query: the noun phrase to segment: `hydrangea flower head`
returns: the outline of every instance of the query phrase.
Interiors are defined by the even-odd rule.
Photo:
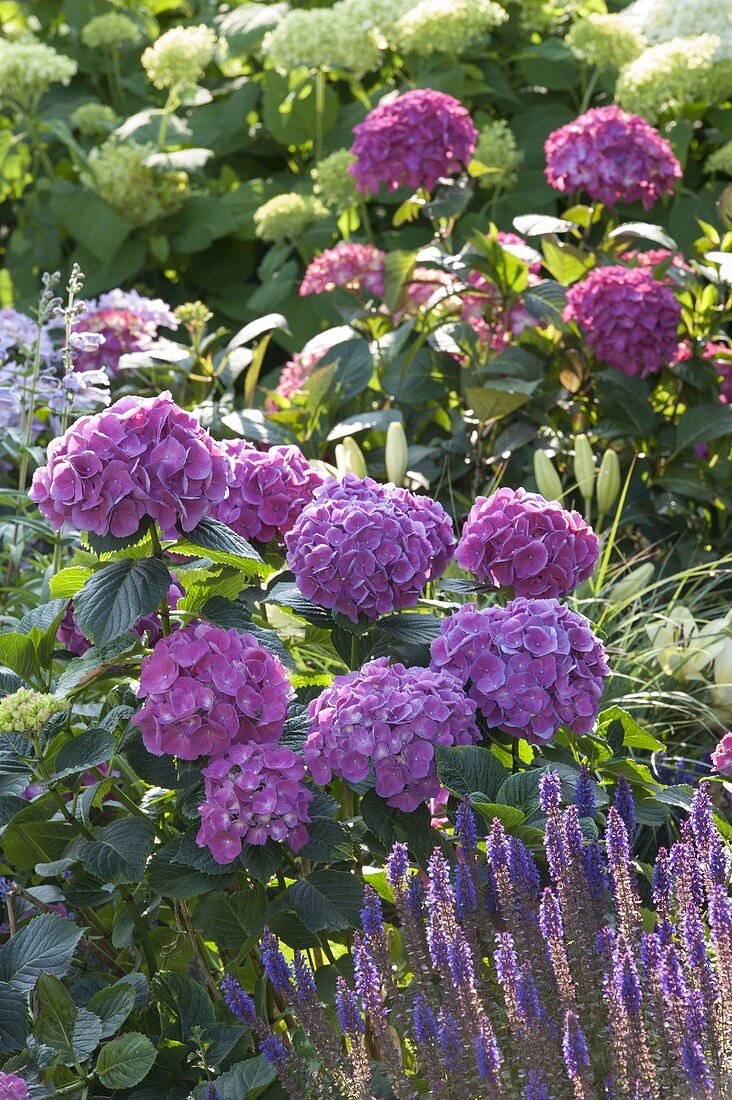
[[[33,318],[12,308],[0,309],[0,358],[7,354],[11,349],[23,357],[29,357],[33,355],[37,343],[40,339],[39,347],[41,359],[47,362],[53,359],[55,355],[53,344],[47,327],[43,327],[39,333],[38,324]]]
[[[519,148],[516,140],[507,122],[502,119],[496,119],[483,126],[479,131],[475,151],[475,159],[482,164],[495,170],[478,177],[479,184],[486,189],[496,189],[507,190],[515,186],[523,159],[523,153]]]
[[[28,1100],[29,1096],[28,1089],[26,1082],[15,1074],[0,1071],[0,1100]]]
[[[682,309],[670,286],[655,279],[649,270],[612,265],[595,269],[568,289],[564,320],[577,322],[587,342],[599,360],[629,376],[654,374],[676,360],[678,344],[677,332]]]
[[[311,375],[330,348],[322,346],[312,350],[303,349],[301,353],[295,353],[292,358],[286,362],[281,371],[273,394],[285,401],[291,401],[293,397],[303,389]],[[268,412],[277,412],[281,405],[273,395],[266,400],[265,407]]]
[[[228,496],[217,508],[215,516],[245,538],[265,543],[289,531],[304,507],[312,498],[316,488],[323,483],[323,477],[312,467],[299,449],[294,446],[274,446],[264,451],[243,440],[227,441],[223,445],[232,462],[233,477]]]
[[[201,847],[208,847],[217,863],[229,863],[241,853],[243,844],[262,845],[269,840],[286,841],[294,852],[299,851],[308,841],[309,806],[314,795],[304,783],[305,767],[301,759],[289,747],[273,744],[246,743],[233,745],[227,755],[212,761],[203,771],[205,783],[205,801],[199,808],[201,823],[195,842]]]
[[[146,701],[132,721],[140,728],[145,746],[154,755],[171,754],[187,761],[203,756],[223,756],[236,744],[277,742],[282,734],[291,690],[284,665],[252,635],[203,623],[191,623],[185,627],[158,641],[150,655],[142,661],[138,696]]]
[[[351,151],[357,158],[350,170],[361,193],[377,192],[383,182],[391,192],[402,186],[433,191],[440,178],[459,173],[472,158],[478,135],[466,108],[452,96],[430,89],[419,88],[380,102],[354,130],[355,138]]]
[[[136,23],[128,16],[121,12],[109,11],[90,20],[81,30],[81,40],[88,49],[98,49],[102,48],[119,49],[137,44],[142,40],[142,34]]]
[[[682,169],[667,140],[661,137],[644,119],[613,106],[592,109],[549,135],[545,144],[546,162],[546,177],[551,186],[564,193],[583,191],[592,199],[612,207],[619,202],[632,203],[640,200],[645,209],[650,209],[661,196],[673,192],[676,180],[682,176]]]
[[[83,137],[96,137],[102,135],[107,135],[119,124],[119,118],[113,109],[104,103],[91,101],[83,104],[74,110],[70,119],[71,124]]]
[[[0,699],[0,732],[38,733],[54,715],[65,710],[68,705],[64,699],[22,687]]]
[[[360,616],[371,620],[395,610],[415,605],[427,580],[437,572],[443,529],[427,505],[420,506],[418,497],[347,474],[341,482],[331,481],[322,485],[285,537],[289,565],[303,594],[321,606],[338,612],[357,622]]]
[[[340,287],[356,293],[364,291],[380,297],[384,295],[384,275],[385,253],[372,245],[353,242],[341,242],[333,248],[325,250],[309,263],[299,290],[300,296],[330,292]]]
[[[36,470],[29,495],[56,531],[67,521],[83,531],[126,538],[136,533],[146,517],[158,523],[165,538],[177,538],[180,529],[189,532],[224,499],[232,473],[227,455],[191,414],[180,409],[167,391],[154,398],[124,397],[98,415],[82,417],[48,447],[47,464]]]
[[[465,523],[456,556],[457,562],[482,582],[512,588],[516,595],[537,598],[559,598],[569,595],[580,583],[591,575],[599,555],[599,540],[577,511],[566,510],[556,501],[548,502],[542,496],[520,489],[501,488],[490,497],[477,497]]]
[[[315,194],[330,208],[340,211],[348,210],[359,202],[359,193],[355,182],[349,170],[355,160],[353,154],[344,148],[337,150],[318,161],[311,173]]]
[[[587,64],[596,66],[601,69],[611,69],[619,71],[636,59],[644,50],[646,43],[643,35],[617,15],[613,14],[607,15],[592,13],[573,24],[566,37],[567,43],[575,56]]]
[[[371,27],[365,26],[363,21],[355,20],[344,3],[336,3],[331,8],[291,9],[263,41],[263,50],[268,62],[285,73],[300,66],[345,69],[359,79],[379,65],[382,55],[379,37]]]
[[[722,738],[714,750],[711,754],[712,763],[716,772],[728,778],[732,778],[732,732],[727,732]]]
[[[188,175],[182,171],[163,170],[149,166],[146,162],[149,156],[157,152],[156,146],[149,144],[140,144],[129,139],[123,142],[112,136],[101,145],[91,150],[88,160],[88,167],[81,172],[81,179],[85,186],[99,195],[133,226],[147,225],[160,218],[170,216],[180,211],[185,203],[189,192]]]
[[[458,55],[473,46],[486,43],[492,29],[506,21],[508,17],[506,11],[493,0],[421,0],[398,20],[395,30],[396,45],[401,52],[411,52],[420,57],[428,57],[437,52]]]
[[[481,610],[467,604],[442,622],[440,635],[431,645],[431,667],[449,672],[461,682],[489,725],[538,745],[550,742],[563,724],[577,734],[587,733],[594,724],[608,671],[604,650],[585,618],[554,599],[530,599],[518,596],[504,607],[494,606]]]
[[[77,71],[77,62],[58,52],[46,44],[32,40],[10,41],[4,38],[0,43],[0,100],[17,102],[22,105],[31,105],[56,82],[67,86]]]
[[[427,799],[435,797],[441,790],[435,767],[435,746],[471,745],[480,739],[474,719],[476,706],[465,694],[461,685],[454,677],[444,672],[389,663],[388,658],[380,658],[366,664],[358,671],[337,678],[309,707],[311,730],[304,747],[305,760],[317,784],[327,784],[335,775],[353,783],[364,781],[373,765],[377,793],[392,806],[411,812]]]
[[[257,209],[254,214],[255,233],[263,241],[274,242],[286,239],[297,240],[314,221],[327,216],[328,210],[316,197],[294,193],[284,193],[275,196]]]
[[[662,42],[646,50],[621,72],[615,90],[615,98],[624,109],[635,112],[654,124],[660,119],[675,118],[689,105],[699,100],[706,100],[712,103],[721,102],[728,97],[732,88],[732,73],[728,64],[724,60],[716,61],[722,40],[716,34],[704,33]]]
[[[156,341],[160,327],[174,330],[178,328],[178,321],[172,309],[162,299],[149,299],[134,291],[127,292],[117,289],[101,295],[98,299],[88,301],[86,312],[80,316],[74,326],[76,332],[97,333],[105,339],[98,347],[77,352],[74,361],[75,369],[81,371],[105,368],[114,376],[118,373],[121,355],[148,350]]]
[[[224,58],[226,45],[225,40],[219,39],[214,30],[204,25],[185,27],[173,27],[156,40],[142,55],[142,64],[151,83],[159,89],[166,89],[178,84],[195,85],[202,79],[207,68],[215,58]]]

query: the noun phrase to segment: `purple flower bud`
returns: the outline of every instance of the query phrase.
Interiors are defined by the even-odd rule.
[[[443,1005],[440,1009],[438,1015],[438,1041],[446,1070],[451,1073],[464,1069],[464,1060],[460,1032],[457,1022],[452,1012]]]
[[[409,860],[408,845],[399,842],[393,845],[386,862],[386,872],[387,882],[394,892],[398,893],[405,889],[409,866]]]
[[[592,840],[589,844],[585,845],[582,850],[582,859],[585,878],[589,892],[592,898],[601,901],[605,896],[608,886],[608,879],[602,852],[600,846],[596,840]]]
[[[595,800],[594,785],[590,775],[589,769],[586,764],[582,764],[575,786],[575,803],[577,807],[577,811],[580,818],[593,818],[595,813]]]
[[[382,979],[376,963],[367,946],[356,933],[354,937],[354,974],[357,993],[363,1008],[374,1024],[379,1020],[384,1019],[387,1014],[387,1010],[382,1000]]]
[[[295,985],[298,999],[305,1002],[312,1003],[317,1000],[317,989],[313,972],[302,953],[299,951],[294,953],[293,966]]]
[[[711,1097],[715,1095],[713,1077],[703,1050],[700,1044],[685,1034],[681,1038],[681,1049],[683,1069],[694,1096]]]
[[[492,1031],[488,1032],[481,1030],[474,1040],[476,1063],[479,1075],[482,1079],[490,1081],[497,1088],[500,1083],[500,1053],[496,1039]]]
[[[436,1042],[438,1038],[438,1027],[436,1018],[425,996],[420,990],[415,995],[413,1009],[413,1024],[414,1036],[418,1043],[425,1044]]]
[[[464,851],[472,856],[477,850],[477,836],[475,818],[469,802],[465,800],[457,807],[455,822],[455,830]]]
[[[627,779],[624,775],[619,775],[617,781],[615,791],[614,804],[617,811],[623,820],[628,836],[632,836],[636,826],[635,805],[631,787]]]
[[[568,1011],[565,1016],[564,1031],[562,1045],[563,1054],[569,1078],[573,1082],[581,1078],[584,1070],[590,1065],[590,1061],[585,1036],[575,1012]]]
[[[364,889],[364,905],[360,912],[361,923],[364,933],[368,936],[377,935],[383,931],[384,921],[381,899],[371,886],[366,885]]]
[[[540,777],[539,786],[540,806],[543,812],[549,816],[551,816],[559,813],[561,805],[561,781],[558,773],[554,772],[546,772]]]
[[[552,1100],[551,1096],[546,1086],[542,1080],[539,1071],[531,1069],[529,1072],[527,1085],[525,1091],[525,1100]]]
[[[344,1036],[351,1037],[363,1035],[365,1030],[364,1023],[359,1007],[356,995],[346,984],[343,978],[338,977],[336,983],[335,1005],[340,1028]]]
[[[225,1002],[230,1011],[236,1018],[250,1026],[252,1025],[256,1017],[256,1011],[253,999],[244,991],[236,978],[228,974],[221,982],[221,989],[224,995]]]
[[[265,973],[269,979],[276,993],[281,996],[287,997],[292,995],[293,987],[292,972],[280,950],[279,943],[267,927],[262,936],[260,953],[262,963]]]
[[[476,910],[478,906],[478,898],[474,879],[470,868],[462,864],[457,864],[454,876],[454,886],[456,913],[458,920],[462,921],[468,913]]]
[[[280,1071],[285,1070],[287,1061],[287,1049],[279,1038],[273,1034],[264,1037],[259,1044],[260,1049],[267,1062]]]
[[[413,875],[410,879],[407,887],[405,899],[407,909],[410,914],[417,919],[421,919],[424,913],[425,897],[425,893],[423,884],[419,875]]]

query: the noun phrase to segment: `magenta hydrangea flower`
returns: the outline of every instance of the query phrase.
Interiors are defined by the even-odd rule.
[[[499,353],[527,328],[536,326],[537,322],[528,312],[520,299],[513,302],[507,309],[498,287],[480,272],[472,270],[468,277],[468,284],[474,292],[463,293],[461,303],[461,319],[470,325],[480,341]],[[529,273],[530,286],[539,281],[538,277]]]
[[[423,524],[432,550],[430,566],[430,580],[437,579],[443,575],[449,563],[455,555],[456,541],[452,519],[441,504],[428,496],[411,492],[404,488],[388,485],[380,487],[386,498],[401,506],[405,513]]]
[[[309,263],[299,290],[300,296],[330,292],[340,287],[356,293],[364,290],[381,298],[384,292],[384,273],[385,253],[373,245],[343,241],[333,248],[325,250]]]
[[[545,143],[546,166],[545,175],[550,185],[564,194],[582,190],[593,200],[612,207],[619,202],[632,203],[640,200],[645,209],[650,209],[660,197],[673,192],[676,180],[682,177],[682,169],[669,143],[644,119],[612,105],[593,109],[550,134]]]
[[[536,276],[540,274],[542,264],[541,257],[535,254],[535,250],[528,245],[524,238],[516,234],[499,230],[497,234],[498,243],[506,249],[528,264],[530,274]]]
[[[598,359],[629,376],[655,374],[677,359],[678,339],[677,333],[681,314],[681,307],[669,285],[654,279],[650,272],[641,268],[630,268],[615,265],[593,269],[583,280],[568,288],[566,305],[563,315],[565,322],[576,321]]]
[[[296,354],[282,367],[277,384],[271,396],[266,399],[264,409],[268,412],[277,412],[280,408],[280,402],[277,398],[283,401],[291,401],[293,397],[303,389],[311,375],[330,348],[323,346],[311,351],[305,350]]]
[[[324,785],[336,776],[354,784],[366,779],[373,765],[377,794],[391,805],[411,813],[425,800],[436,796],[441,790],[435,767],[435,747],[477,743],[480,736],[475,722],[476,704],[466,696],[460,682],[445,672],[393,664],[385,657],[366,663],[360,670],[339,677],[308,706],[311,729],[304,747],[305,762],[316,783]]]
[[[359,615],[371,620],[395,610],[414,606],[428,580],[447,564],[451,552],[441,508],[436,502],[419,503],[427,499],[348,474],[341,482],[329,481],[322,485],[285,537],[289,565],[303,594],[321,606],[339,612],[357,623]]]
[[[703,358],[709,360],[714,368],[719,379],[719,401],[724,404],[732,404],[732,345],[710,341],[706,343],[703,353]]]
[[[732,778],[732,732],[726,732],[711,754],[711,760],[715,771],[728,778]]]
[[[671,261],[670,266],[678,270],[687,272],[691,270],[687,264],[683,256],[663,248],[656,248],[643,251],[634,249],[626,250],[622,253],[620,259],[637,267],[654,268],[667,261]]]
[[[225,498],[232,473],[228,456],[192,415],[180,409],[167,391],[154,398],[124,397],[98,415],[82,417],[48,447],[47,464],[36,470],[29,495],[56,531],[67,521],[82,531],[125,537],[135,534],[146,517],[158,523],[165,538],[177,538],[179,529],[189,532]]]
[[[477,131],[466,108],[454,97],[431,89],[417,88],[396,97],[381,101],[353,131],[356,136],[351,151],[357,159],[349,169],[362,193],[377,192],[383,182],[391,192],[405,185],[414,189],[423,188],[431,192],[441,178],[459,173],[472,157],[477,139]]]
[[[248,743],[233,746],[227,755],[211,762],[203,771],[205,783],[205,801],[199,808],[201,824],[196,840],[200,847],[208,847],[217,863],[229,863],[240,855],[243,844],[262,845],[269,840],[286,841],[294,852],[299,851],[308,841],[309,806],[314,795],[304,784],[305,767],[301,758],[285,746]]]
[[[88,650],[92,644],[81,631],[76,618],[73,601],[70,601],[66,608],[57,630],[57,639],[69,654],[80,656]],[[159,614],[155,612],[139,618],[131,630],[140,638],[147,635],[147,644],[152,647],[162,638],[162,626]],[[179,602],[185,595],[185,591],[175,574],[171,574],[172,582],[168,590],[167,597],[169,609],[174,610]],[[174,620],[171,624],[171,629],[176,630],[180,626]]]
[[[119,372],[119,362],[122,355],[135,352],[147,351],[158,342],[159,328],[176,330],[179,324],[175,314],[163,300],[144,297],[137,292],[116,289],[88,302],[86,312],[80,316],[73,329],[75,333],[94,333],[103,337],[103,342],[97,346],[88,346],[76,353],[74,365],[76,370],[85,371],[105,368],[113,377]]]
[[[314,491],[325,479],[312,467],[299,449],[294,446],[274,446],[264,452],[244,440],[226,441],[223,445],[232,462],[233,477],[228,496],[215,510],[215,516],[245,538],[265,543],[289,531],[305,505],[312,499]]]
[[[541,600],[518,597],[504,607],[494,606],[479,611],[474,605],[465,605],[441,623],[441,633],[431,646],[431,667],[449,672],[462,683],[489,725],[538,745],[550,742],[563,724],[579,735],[590,731],[598,712],[605,677],[609,674],[603,647],[585,618],[554,599]]]
[[[538,598],[559,598],[569,595],[580,583],[591,575],[599,555],[599,540],[578,512],[566,510],[557,502],[548,502],[538,494],[504,487],[488,498],[478,496],[465,522],[456,555],[457,563],[484,583],[513,588],[515,595]]]
[[[138,696],[146,701],[132,721],[141,730],[145,747],[155,755],[170,754],[186,760],[226,754],[237,743],[266,743],[278,741],[283,731],[291,689],[285,669],[281,662],[252,635],[199,622],[190,624],[160,640],[142,663]]]
[[[0,1071],[0,1100],[28,1100],[29,1094],[26,1082],[16,1075],[7,1073]]]

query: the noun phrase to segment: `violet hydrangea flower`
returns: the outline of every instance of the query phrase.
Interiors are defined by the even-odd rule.
[[[632,203],[640,200],[647,211],[661,196],[673,192],[676,179],[682,177],[682,169],[668,141],[642,118],[612,105],[592,109],[549,135],[545,144],[547,165],[545,175],[550,185],[561,192],[584,191],[592,200],[613,207],[617,202]]]
[[[316,784],[327,784],[335,775],[355,784],[365,779],[373,765],[377,795],[387,799],[389,805],[411,812],[427,799],[436,796],[440,788],[435,767],[435,747],[477,743],[479,735],[474,719],[476,706],[465,694],[460,683],[448,673],[390,663],[386,657],[367,662],[360,670],[338,677],[309,707],[311,729],[304,748],[305,760]]]
[[[732,779],[732,732],[726,732],[711,754],[711,759],[715,772]]]
[[[277,741],[282,734],[291,688],[282,663],[252,635],[199,622],[190,624],[159,641],[141,666],[139,697],[146,701],[132,721],[141,729],[145,747],[156,756],[168,753],[189,761],[204,756],[221,756],[238,743],[269,743]]]
[[[538,745],[549,742],[563,724],[577,734],[587,733],[594,724],[608,671],[603,646],[594,634],[587,619],[553,599],[527,599],[519,596],[504,607],[494,606],[480,610],[470,603],[442,621],[440,635],[431,645],[431,666],[457,676],[489,725]]]
[[[340,287],[353,292],[366,291],[379,297],[384,294],[384,265],[386,256],[384,252],[372,245],[344,241],[315,257],[309,264],[299,290],[300,296],[330,292]]]
[[[165,538],[177,538],[179,530],[190,531],[225,497],[232,474],[227,455],[192,415],[180,409],[167,391],[154,398],[124,397],[98,415],[82,417],[48,447],[47,464],[36,470],[29,495],[56,531],[67,521],[79,529],[99,535],[130,536],[137,532],[146,517],[158,523]]]
[[[576,321],[589,345],[599,360],[629,376],[654,374],[677,359],[678,344],[677,331],[681,315],[681,307],[670,286],[654,279],[649,270],[612,265],[593,269],[586,277],[569,288],[563,317],[565,322]]]
[[[577,511],[565,510],[558,502],[548,502],[542,496],[519,489],[501,488],[489,498],[478,496],[467,518],[456,554],[458,564],[469,571],[480,581],[513,588],[516,595],[539,598],[560,598],[568,595],[593,572],[599,553],[599,540]]]
[[[96,346],[85,346],[75,354],[75,369],[82,371],[105,368],[113,377],[118,373],[121,355],[149,350],[158,340],[158,330],[162,328],[173,330],[178,329],[178,321],[172,310],[163,300],[146,298],[135,291],[116,289],[87,302],[87,308],[74,325],[75,333],[97,333],[104,339]]]
[[[245,538],[265,543],[289,531],[305,505],[312,499],[315,489],[323,483],[323,477],[312,467],[299,449],[294,446],[274,446],[264,451],[243,440],[227,441],[222,444],[232,463],[233,477],[227,498],[218,505],[214,513],[215,517]]]
[[[391,192],[406,185],[414,189],[423,188],[431,192],[441,178],[459,173],[472,157],[477,139],[477,131],[466,108],[454,97],[429,88],[416,88],[378,104],[354,130],[356,136],[351,149],[357,160],[348,168],[361,193],[377,192],[383,182]]]
[[[299,851],[308,840],[309,806],[314,794],[304,784],[305,767],[301,759],[290,749],[282,745],[246,743],[232,746],[229,753],[212,761],[203,771],[205,783],[205,801],[199,808],[201,824],[196,840],[199,847],[208,847],[217,863],[227,863],[239,856],[243,844],[264,845],[268,840],[287,841],[293,851]]]
[[[26,1082],[15,1074],[0,1071],[0,1100],[28,1100],[29,1094]]]

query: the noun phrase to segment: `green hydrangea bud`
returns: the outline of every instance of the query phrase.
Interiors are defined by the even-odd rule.
[[[177,319],[182,325],[198,328],[202,328],[212,319],[213,314],[203,302],[198,301],[184,303],[176,308],[174,312]]]
[[[92,19],[81,29],[81,39],[83,44],[91,49],[107,48],[112,49],[119,49],[139,43],[142,39],[142,33],[139,28],[130,17],[120,12],[108,12]]]
[[[97,102],[91,102],[80,105],[72,114],[70,120],[72,127],[85,137],[96,137],[110,134],[119,122],[119,118],[112,108],[107,105]]]
[[[597,476],[597,502],[599,517],[605,517],[609,513],[620,491],[621,485],[621,475],[618,457],[616,452],[610,449],[604,453]]]
[[[403,486],[408,466],[408,442],[402,421],[396,421],[389,424],[387,431],[385,453],[385,466],[388,479],[397,486]]]
[[[353,437],[346,437],[335,449],[336,464],[339,474],[352,473],[361,478],[366,477],[368,472],[364,455]]]
[[[519,149],[515,138],[507,122],[500,119],[491,122],[481,128],[479,132],[474,157],[476,161],[494,170],[478,177],[478,184],[484,188],[505,190],[515,186],[523,159],[523,152]]]
[[[156,150],[153,145],[142,145],[129,140],[119,143],[113,136],[90,152],[87,168],[81,174],[82,183],[97,193],[131,224],[137,226],[145,225],[159,218],[177,213],[185,203],[189,187],[187,173],[180,171],[169,171],[151,167],[145,162]]]
[[[592,13],[585,18],[578,20],[571,28],[566,37],[566,41],[575,56],[586,63],[602,69],[620,70],[635,60],[643,51],[646,44],[644,36],[638,31],[626,23],[620,15],[614,14],[607,15]]]
[[[254,214],[255,231],[257,236],[264,241],[275,242],[287,239],[297,240],[314,221],[327,216],[328,210],[316,197],[291,193],[286,193],[275,196],[257,209]]]
[[[575,478],[581,495],[586,502],[591,500],[594,492],[595,478],[595,462],[593,452],[587,436],[579,433],[574,440],[574,460],[573,465]]]
[[[560,500],[563,494],[561,481],[554,465],[547,452],[543,450],[537,450],[534,454],[534,474],[539,491],[546,500]]]
[[[65,710],[67,705],[65,701],[49,694],[45,694],[26,688],[21,688],[0,700],[0,733],[15,732],[29,734],[39,734],[52,716]]]
[[[359,202],[359,194],[355,181],[349,170],[350,166],[356,161],[356,157],[347,149],[339,149],[318,162],[311,173],[315,193],[326,205],[340,212],[351,208]]]

